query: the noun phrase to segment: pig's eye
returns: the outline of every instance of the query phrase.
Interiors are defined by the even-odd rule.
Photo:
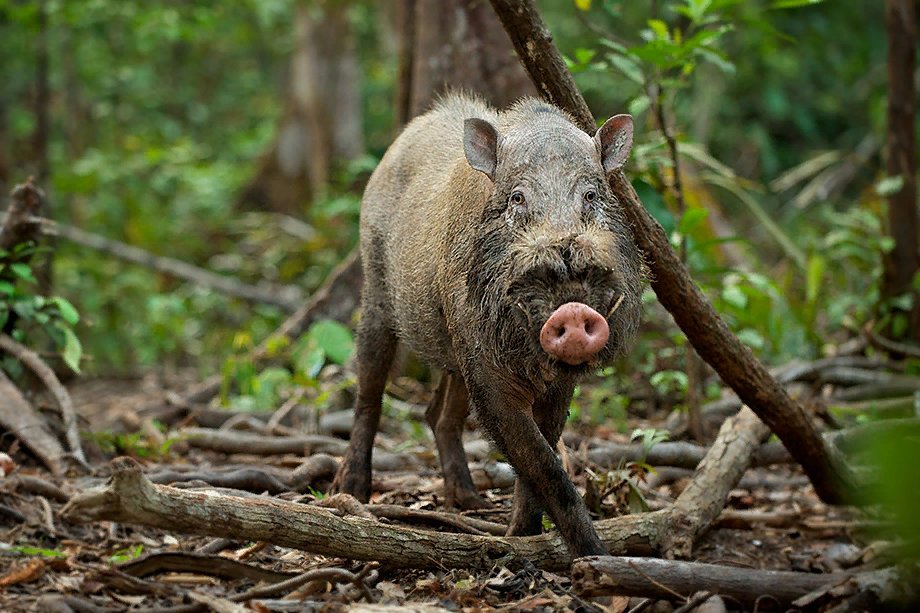
[[[583,199],[586,204],[590,204],[596,201],[597,193],[593,190],[588,190],[583,194]]]
[[[509,199],[510,203],[516,206],[524,206],[526,201],[524,195],[521,191],[514,191],[511,195]]]

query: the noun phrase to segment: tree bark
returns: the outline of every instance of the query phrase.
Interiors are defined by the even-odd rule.
[[[349,20],[347,2],[322,2],[309,5],[301,2],[296,6],[294,20],[296,46],[291,58],[286,93],[285,110],[279,124],[275,142],[264,156],[256,176],[243,191],[238,204],[271,211],[296,215],[307,207],[310,200],[322,195],[327,187],[335,162],[353,159],[364,153],[360,88],[360,75],[355,40]]]
[[[827,452],[815,426],[748,348],[737,339],[690,277],[686,268],[672,248],[662,227],[646,211],[632,186],[620,170],[611,175],[610,186],[620,203],[650,270],[651,285],[663,306],[668,310],[699,354],[783,442],[808,475],[820,497],[827,502],[842,502],[850,494],[854,481],[847,466],[834,461]],[[595,120],[578,90],[532,0],[491,0],[493,7],[510,35],[520,58],[545,97],[571,113],[582,128],[591,135],[597,130]]]
[[[583,558],[574,562],[572,574],[573,588],[582,596],[614,595],[651,597],[672,600],[676,597],[690,597],[700,589],[731,597],[747,607],[757,608],[758,601],[778,603],[784,608],[789,607],[793,601],[825,585],[846,578],[844,573],[823,574],[783,571],[759,570],[702,563],[604,556]]]
[[[537,94],[527,75],[517,60],[508,36],[493,16],[487,4],[480,0],[405,0],[403,10],[415,12],[410,27],[404,27],[403,36],[411,37],[412,50],[410,63],[405,69],[409,77],[409,83],[399,85],[402,95],[399,100],[409,106],[405,109],[397,108],[397,116],[409,119],[427,110],[439,96],[450,90],[462,90],[477,93],[498,107],[507,106],[522,96]],[[404,39],[402,44],[411,44]]]
[[[920,267],[918,252],[918,227],[915,126],[916,102],[914,75],[916,60],[916,14],[914,0],[886,0],[885,20],[888,37],[887,168],[888,177],[900,177],[902,184],[900,189],[888,197],[888,232],[894,240],[894,248],[883,256],[884,271],[882,297],[888,299],[910,293],[914,298],[914,304],[909,313],[910,321],[909,335],[915,340],[920,340],[920,297],[913,287],[914,277]]]

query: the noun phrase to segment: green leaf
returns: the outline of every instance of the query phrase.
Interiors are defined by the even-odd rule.
[[[884,178],[876,183],[875,188],[876,193],[880,196],[885,197],[892,195],[900,191],[904,184],[904,178],[900,175]]]
[[[806,284],[806,300],[810,305],[816,302],[821,285],[826,265],[825,259],[819,255],[815,254],[809,257],[807,269]]]
[[[297,372],[303,374],[309,379],[315,379],[325,363],[326,359],[326,352],[314,342],[310,341],[303,350],[297,353],[295,359],[295,367]]]
[[[67,300],[61,297],[52,297],[48,301],[56,307],[62,319],[71,326],[76,325],[79,321],[80,317],[78,312],[74,306]]]
[[[708,216],[708,210],[704,208],[690,208],[684,212],[680,219],[678,226],[678,231],[684,234],[691,234]]]
[[[768,7],[771,9],[779,9],[794,8],[815,5],[822,3],[824,0],[777,0]]]
[[[324,352],[330,361],[343,365],[350,357],[354,349],[354,344],[351,330],[340,323],[333,320],[320,320],[312,325],[307,334]]]
[[[758,332],[750,328],[746,328],[739,331],[736,336],[743,343],[754,349],[761,349],[765,346],[765,341],[762,335]]]
[[[26,264],[19,262],[10,264],[10,268],[13,273],[21,279],[33,283],[38,283],[33,274],[30,267]]]
[[[648,21],[648,25],[655,34],[657,38],[664,40],[670,40],[670,36],[667,24],[663,21],[658,19],[652,19]]]
[[[15,288],[13,284],[7,281],[0,280],[0,294],[13,295],[15,291]]]
[[[722,300],[734,307],[740,309],[745,309],[748,304],[748,298],[741,288],[735,285],[731,285],[724,288],[721,293]]]
[[[641,85],[644,83],[644,77],[641,68],[637,62],[630,58],[619,54],[610,54],[607,59],[627,78]]]
[[[60,324],[57,328],[63,333],[64,339],[64,345],[61,354],[64,361],[75,373],[81,373],[79,364],[82,354],[82,346],[78,338],[71,328]]]

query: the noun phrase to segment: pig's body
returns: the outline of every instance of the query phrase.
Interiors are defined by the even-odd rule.
[[[399,338],[417,354],[436,366],[454,372],[458,368],[444,314],[446,309],[455,308],[457,286],[446,277],[450,254],[459,236],[468,236],[488,200],[491,190],[490,180],[467,164],[463,148],[463,120],[473,116],[497,118],[494,112],[475,102],[464,98],[451,98],[435,110],[412,121],[389,149],[367,185],[361,211],[362,259],[369,266],[377,267],[379,289],[389,308],[381,315],[390,318]],[[427,143],[426,147],[415,146],[419,142]]]
[[[477,498],[463,454],[460,437],[468,399],[480,422],[519,473],[510,533],[538,533],[544,506],[575,556],[604,553],[584,504],[554,454],[577,378],[621,352],[637,328],[640,299],[639,256],[606,184],[605,173],[622,165],[631,143],[631,119],[620,116],[609,121],[594,139],[577,129],[563,112],[537,100],[524,100],[501,114],[474,99],[453,95],[410,124],[389,149],[368,184],[362,204],[361,245],[365,277],[358,340],[359,388],[352,442],[334,485],[365,500],[370,492],[370,452],[379,421],[382,394],[397,339],[449,375],[428,412],[445,476],[447,501],[476,507]]]

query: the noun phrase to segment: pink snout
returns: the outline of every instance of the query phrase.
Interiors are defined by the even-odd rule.
[[[571,365],[579,365],[589,361],[605,346],[609,337],[609,327],[604,317],[586,304],[575,302],[570,302],[560,306],[552,313],[543,326],[540,333],[540,344],[547,353],[557,359]]]

